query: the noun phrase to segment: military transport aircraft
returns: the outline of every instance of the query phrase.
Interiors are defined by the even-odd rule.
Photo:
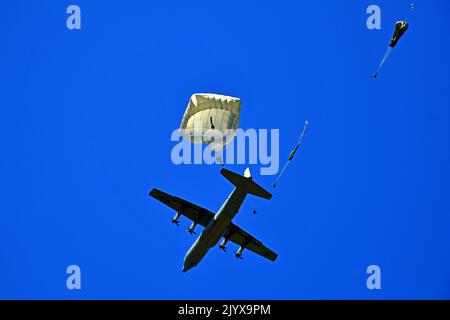
[[[179,219],[182,214],[194,222],[187,231],[191,234],[195,234],[194,228],[199,224],[205,228],[201,234],[186,254],[182,271],[185,272],[194,267],[202,260],[211,247],[215,246],[222,237],[224,238],[219,247],[221,250],[226,251],[226,245],[228,241],[235,243],[240,246],[235,254],[236,258],[240,259],[245,248],[274,262],[278,255],[266,247],[259,241],[249,234],[231,222],[234,217],[238,212],[247,194],[251,194],[266,199],[271,199],[272,195],[267,191],[253,181],[249,169],[246,169],[243,176],[223,168],[220,172],[227,179],[236,187],[216,214],[206,209],[191,203],[178,197],[167,194],[155,188],[148,194],[173,209],[177,212],[171,222],[179,226]]]

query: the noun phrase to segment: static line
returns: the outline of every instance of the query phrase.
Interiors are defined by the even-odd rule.
[[[393,48],[389,46],[388,47],[383,58],[377,71],[377,73],[378,73],[385,62],[390,55],[392,51]]]
[[[280,173],[276,179],[273,185],[273,188],[275,188],[279,180],[285,171],[290,162],[294,157],[300,145],[307,128],[308,124],[309,124],[308,121],[305,121],[305,123],[299,139],[294,149],[291,153],[288,159]]]
[[[390,55],[392,51],[393,48],[389,46],[388,47],[379,66],[377,70],[374,75],[371,76],[372,78],[376,78],[381,68],[387,59]]]

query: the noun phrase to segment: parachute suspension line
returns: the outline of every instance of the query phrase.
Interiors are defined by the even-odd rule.
[[[273,188],[275,188],[279,180],[283,174],[290,162],[290,160],[288,160],[285,164],[282,170],[276,179],[273,185]]]
[[[294,157],[300,145],[304,135],[306,131],[306,129],[309,123],[308,121],[305,121],[304,127],[303,128],[299,139],[294,149],[291,153],[283,168],[277,177],[272,187],[275,188],[282,175],[283,175],[289,164]]]
[[[306,129],[309,123],[308,121],[305,121],[304,126],[301,133],[300,137],[297,143],[297,146],[299,146],[304,135],[306,131]]]
[[[390,55],[392,51],[393,47],[389,46],[388,46],[386,50],[382,60],[380,64],[376,73],[378,73],[383,65]]]

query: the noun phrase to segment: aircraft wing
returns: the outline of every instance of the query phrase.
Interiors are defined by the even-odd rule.
[[[149,195],[176,211],[187,217],[189,219],[193,221],[198,221],[198,224],[206,227],[210,221],[214,218],[214,214],[208,210],[178,197],[170,195],[157,189],[154,189],[150,191]],[[258,240],[239,227],[232,223],[228,227],[229,240],[234,243],[240,246],[244,246],[247,249],[259,255],[272,261],[275,261],[278,256],[276,253],[266,247]]]
[[[269,260],[275,261],[279,255],[274,252],[265,246],[258,240],[243,230],[239,227],[232,223],[231,223],[229,227],[229,240],[234,243],[240,246],[244,246],[246,250],[247,249]]]
[[[212,212],[206,209],[196,205],[178,197],[170,195],[164,192],[157,189],[154,189],[150,191],[149,195],[176,211],[187,217],[189,219],[193,221],[197,221],[200,226],[206,227],[210,221],[214,216]]]

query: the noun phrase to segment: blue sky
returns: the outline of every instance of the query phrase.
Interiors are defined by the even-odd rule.
[[[415,1],[415,12],[409,12],[409,1],[224,1],[10,1],[3,3],[0,23],[3,45],[1,52],[1,167],[0,298],[65,299],[337,299],[450,298],[449,167],[450,120],[448,78],[450,73],[449,4],[445,1]],[[226,255],[214,247],[198,267],[185,274],[181,272],[183,256],[195,240],[185,230],[190,223],[184,219],[180,229],[170,223],[173,212],[147,195],[154,186],[216,211],[233,188],[219,173],[220,166],[172,164],[170,135],[179,125],[191,93],[214,92],[242,98],[241,128],[280,128],[280,156],[285,160],[295,143],[306,118],[311,125],[299,152],[269,201],[249,197],[234,221],[280,254],[275,264],[246,251],[243,262],[233,258],[234,245]],[[376,69],[391,36],[395,20],[408,19],[410,26],[375,81],[368,76]],[[77,263],[82,269],[82,290],[66,290],[66,266]],[[66,28],[66,6],[75,3],[81,7],[82,30],[71,31]],[[381,267],[382,290],[370,292],[366,287],[366,268],[373,263]],[[381,30],[366,29],[366,7],[372,3],[381,6]],[[258,175],[259,165],[252,165],[255,180],[269,188],[275,177]],[[245,165],[229,166],[231,170],[243,172]]]

